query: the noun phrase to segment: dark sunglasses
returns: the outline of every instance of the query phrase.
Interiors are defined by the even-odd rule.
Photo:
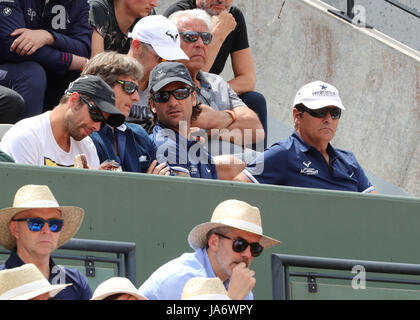
[[[251,254],[254,258],[255,257],[259,256],[262,252],[264,248],[263,246],[258,243],[250,243],[244,239],[240,238],[236,239],[233,239],[225,235],[217,233],[214,233],[219,236],[233,241],[232,244],[232,250],[235,252],[240,253],[246,250],[249,245],[250,247]]]
[[[45,220],[41,218],[23,218],[21,219],[12,219],[12,221],[16,221],[20,222],[22,221],[26,221],[29,229],[30,231],[37,232],[41,231],[45,223],[48,223],[49,228],[51,232],[59,232],[61,231],[64,224],[64,220],[62,219],[55,219]]]
[[[184,41],[192,43],[197,41],[199,38],[201,36],[203,43],[206,45],[210,44],[212,40],[212,34],[208,32],[187,31],[186,31],[184,32],[180,32],[180,34],[182,37]]]
[[[332,119],[335,120],[340,119],[341,115],[341,109],[339,108],[332,108],[326,107],[319,109],[314,110],[310,109],[305,106],[300,108],[299,111],[304,112],[306,112],[312,116],[318,118],[322,118],[326,117],[329,112],[330,114]]]
[[[123,90],[127,93],[131,95],[132,94],[136,91],[138,90],[138,85],[131,81],[120,80],[116,80],[116,82],[122,85]]]
[[[87,99],[82,96],[80,96],[80,99],[85,103],[88,105],[90,117],[91,117],[92,121],[96,122],[100,122],[105,123],[105,119],[100,109],[97,107],[91,104]]]
[[[191,88],[180,88],[172,91],[160,91],[155,93],[151,93],[151,96],[154,101],[160,103],[164,103],[169,101],[171,93],[177,100],[181,100],[185,99],[190,96],[190,95],[193,91],[193,89]]]

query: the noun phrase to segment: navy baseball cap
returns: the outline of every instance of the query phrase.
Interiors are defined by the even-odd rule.
[[[175,82],[182,82],[194,88],[194,84],[190,75],[189,71],[183,63],[175,62],[170,62],[164,61],[156,66],[151,72],[150,74],[148,87],[149,91],[153,91],[155,92],[159,90],[163,87],[170,83]]]
[[[116,128],[125,122],[125,117],[115,106],[115,95],[112,89],[101,77],[94,75],[83,75],[71,83],[70,84],[65,93],[79,92],[78,93],[87,95],[95,104],[100,110],[104,112],[109,114],[109,118],[105,121],[111,126]]]

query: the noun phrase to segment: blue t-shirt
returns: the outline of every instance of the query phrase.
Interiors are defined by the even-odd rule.
[[[193,253],[184,253],[179,257],[168,262],[159,268],[142,284],[138,290],[139,294],[143,295],[150,300],[180,300],[182,295],[183,289],[185,285],[191,278],[196,277],[214,278],[216,277],[209,259],[205,248],[199,248]],[[254,298],[252,291],[243,300],[253,300]],[[230,278],[223,283],[227,291],[228,289]]]
[[[87,279],[76,269],[67,268],[59,265],[56,265],[50,257],[50,273],[49,282],[54,285],[57,284],[65,284],[72,283],[72,285],[65,288],[58,293],[54,298],[61,300],[89,300],[92,296],[92,291],[90,287]],[[9,269],[15,268],[24,265],[24,262],[20,259],[15,250],[13,250],[7,261],[0,266],[0,270]]]
[[[156,157],[159,163],[166,162],[171,168],[171,175],[187,176],[195,178],[218,179],[216,167],[210,154],[205,150],[204,145],[196,141],[188,140],[181,136],[173,130],[166,128],[162,123],[157,122],[150,136],[157,146]]]
[[[146,173],[152,161],[156,159],[156,146],[142,126],[131,123],[126,123],[113,130],[109,125],[105,126],[98,131],[91,134],[90,136],[94,143],[101,163],[107,160],[114,160],[120,164],[123,171],[130,172],[137,172]],[[118,149],[118,155],[116,154],[114,140],[116,140],[116,144]]]
[[[284,140],[274,144],[257,157],[253,162],[248,165],[244,172],[254,183],[281,185],[300,187],[337,190],[359,192],[371,192],[375,190],[358,162],[352,152],[335,148],[328,144],[327,151],[330,157],[330,164],[328,164],[320,151],[304,142],[295,131],[291,136]]]

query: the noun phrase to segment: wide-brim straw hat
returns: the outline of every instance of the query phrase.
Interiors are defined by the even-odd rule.
[[[218,277],[213,278],[195,277],[187,281],[183,289],[181,300],[231,300],[222,282]]]
[[[207,233],[211,230],[217,227],[230,227],[246,231],[261,236],[259,242],[264,248],[268,248],[277,244],[281,244],[281,241],[263,235],[260,211],[257,207],[252,206],[243,201],[231,199],[222,202],[215,208],[210,222],[203,223],[196,226],[192,229],[188,236],[188,243],[193,249],[204,248],[207,244]]]
[[[147,300],[145,297],[139,294],[136,288],[129,279],[122,277],[114,277],[105,281],[98,285],[92,296],[91,300],[102,300],[112,295],[117,294],[128,294],[134,296],[140,300]]]
[[[34,264],[25,264],[19,267],[0,271],[0,300],[28,300],[36,297],[42,294],[49,292],[50,297],[53,297],[66,287],[72,285],[71,283],[67,284],[51,285],[48,281]]]
[[[13,204],[13,207],[2,209],[0,211],[0,244],[8,250],[12,250],[16,245],[16,238],[11,234],[9,226],[11,219],[19,212],[31,209],[48,208],[57,208],[62,214],[62,219],[64,219],[64,224],[62,230],[60,231],[57,248],[64,244],[76,234],[79,229],[84,217],[84,210],[81,208],[73,206],[60,206],[48,186],[44,185],[25,185],[16,192]]]

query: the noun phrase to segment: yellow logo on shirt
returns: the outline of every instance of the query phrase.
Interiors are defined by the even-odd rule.
[[[45,157],[44,158],[44,164],[45,166],[60,167],[74,167],[74,163],[73,165],[65,165],[59,164],[49,158]]]

